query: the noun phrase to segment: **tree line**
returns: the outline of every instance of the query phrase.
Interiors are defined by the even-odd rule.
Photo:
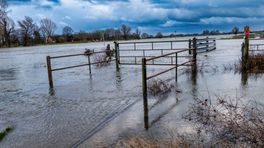
[[[30,16],[26,16],[21,20],[14,22],[12,18],[8,14],[9,11],[7,2],[4,0],[0,0],[0,47],[7,47],[26,46],[30,46],[43,44],[56,43],[79,42],[99,41],[120,40],[125,39],[123,40],[134,39],[147,38],[154,37],[146,33],[142,33],[138,28],[133,33],[131,27],[127,25],[123,25],[119,28],[115,29],[116,28],[111,28],[103,30],[98,30],[91,32],[79,31],[81,32],[75,32],[70,26],[66,26],[62,29],[61,34],[55,34],[56,30],[58,32],[56,23],[50,19],[46,18],[42,19],[38,22],[34,21]]]
[[[118,28],[111,28],[102,30],[98,30],[90,32],[81,31],[75,32],[70,26],[66,26],[62,29],[61,34],[54,34],[60,32],[55,22],[50,19],[46,18],[42,19],[38,22],[34,21],[30,16],[26,16],[21,20],[14,22],[12,18],[8,14],[8,5],[6,0],[0,0],[0,47],[30,46],[43,44],[58,43],[88,42],[95,41],[107,41],[118,40],[141,39],[152,38],[175,37],[187,36],[206,35],[228,34],[230,33],[239,34],[239,28],[235,27],[228,33],[223,33],[218,30],[214,30],[210,31],[205,29],[201,34],[196,33],[192,34],[176,34],[176,32],[169,35],[164,35],[160,32],[153,36],[147,33],[143,33],[137,28],[133,33],[131,27],[127,25],[123,24]]]

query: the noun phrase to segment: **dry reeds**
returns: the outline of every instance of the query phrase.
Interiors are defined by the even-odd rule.
[[[88,49],[86,48],[84,52],[85,57],[86,56],[91,55],[94,53],[94,50]]]
[[[100,67],[109,65],[112,59],[114,53],[113,50],[111,50],[109,43],[106,48],[105,50],[104,48],[104,53],[96,54],[94,54],[93,58],[93,62],[96,63],[96,66]]]
[[[258,55],[253,55],[249,56],[248,61],[247,68],[249,72],[254,73],[260,73],[264,72],[264,54],[256,54]]]
[[[149,94],[153,95],[154,96],[163,95],[168,93],[172,91],[175,87],[175,85],[167,83],[167,82],[160,79],[155,79],[151,80],[148,84],[148,90]]]
[[[108,61],[109,61],[108,57],[104,54],[97,54],[93,56],[93,62],[96,63],[96,66],[101,67],[106,66],[110,64]]]
[[[195,124],[197,128],[198,133],[203,132],[211,136],[211,143],[215,146],[217,145],[224,146],[221,144],[230,145],[251,146],[256,147],[264,147],[264,114],[263,105],[260,110],[260,106],[255,102],[250,102],[245,105],[238,99],[233,100],[219,97],[216,103],[212,103],[209,99],[201,100],[197,99],[195,103],[190,107],[190,109],[183,117],[187,120]]]

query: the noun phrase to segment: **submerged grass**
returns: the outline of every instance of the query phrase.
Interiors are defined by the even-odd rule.
[[[8,127],[2,131],[0,133],[0,141],[2,141],[7,134],[13,130],[13,127],[10,126]]]

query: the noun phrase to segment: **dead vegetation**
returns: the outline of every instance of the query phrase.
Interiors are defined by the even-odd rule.
[[[225,98],[218,97],[216,103],[212,103],[209,99],[201,100],[197,99],[195,103],[190,107],[190,109],[183,117],[187,120],[195,124],[198,134],[204,133],[210,136],[210,142],[214,146],[228,146],[260,147],[264,147],[264,110],[263,106],[258,105],[257,102],[251,101],[245,104],[239,99],[234,100]]]
[[[99,67],[100,67],[109,65],[112,60],[112,58],[114,54],[113,48],[112,51],[109,44],[108,44],[106,48],[106,49],[103,50],[103,53],[94,54],[93,57],[93,63],[97,64],[95,65]]]
[[[195,147],[199,148],[206,147],[225,147],[229,148],[236,147],[264,147],[264,106],[260,105],[256,101],[251,101],[244,103],[239,99],[235,99],[218,97],[213,103],[211,100],[206,99],[202,100],[198,99],[192,104],[187,112],[182,116],[186,121],[191,123],[197,131],[193,133],[189,134],[184,133],[180,134],[175,130],[168,130],[163,137],[158,137],[158,135],[145,135],[147,136],[137,135],[129,136],[120,140],[114,144],[114,147],[123,148],[155,148],[162,147],[175,148],[179,147],[182,148]]]
[[[224,71],[225,72],[229,72],[234,71],[236,73],[240,73],[245,72],[253,74],[263,73],[264,71],[264,54],[259,54],[255,55],[250,55],[246,64],[245,68],[243,68],[243,63],[241,59],[240,58],[239,62],[234,62],[236,63],[232,64],[223,65]]]
[[[148,84],[148,93],[154,96],[164,95],[169,93],[174,90],[178,91],[176,92],[180,92],[181,91],[174,89],[176,88],[174,84],[171,84],[167,82],[160,79],[155,79],[151,80]]]
[[[86,48],[84,52],[85,57],[86,56],[91,55],[94,53],[94,50],[88,49]]]
[[[258,55],[253,55],[249,56],[249,58],[247,67],[249,72],[252,73],[263,73],[264,71],[264,54],[256,54]]]
[[[241,73],[242,70],[241,59],[240,62],[236,62],[232,64],[227,64],[223,65],[223,72],[232,72],[232,71],[236,74],[237,73]]]

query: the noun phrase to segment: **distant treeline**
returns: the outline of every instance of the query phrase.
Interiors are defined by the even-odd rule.
[[[79,31],[81,32],[76,32],[69,26],[65,26],[62,30],[62,34],[58,35],[55,34],[56,30],[58,33],[56,23],[51,20],[47,18],[40,20],[40,22],[36,22],[30,17],[26,16],[21,20],[15,23],[12,18],[8,16],[8,6],[6,0],[0,0],[0,47],[32,46],[44,44],[61,43],[89,42],[100,41],[125,40],[136,39],[156,38],[171,37],[191,36],[202,35],[208,35],[229,34],[231,33],[236,34],[240,33],[238,27],[234,27],[231,32],[223,33],[218,30],[211,30],[213,31],[205,30],[200,34],[176,34],[176,32],[169,35],[164,35],[160,32],[154,35],[151,35],[147,33],[143,33],[137,28],[133,33],[131,27],[127,25],[123,25],[119,28],[111,28],[103,30],[99,30],[91,32]]]

